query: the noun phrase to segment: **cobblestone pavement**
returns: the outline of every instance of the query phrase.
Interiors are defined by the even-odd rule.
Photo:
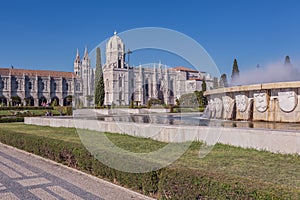
[[[115,200],[120,199],[124,200],[131,199],[152,199],[145,196],[103,180],[67,167],[62,165],[14,148],[0,143],[0,199],[7,200],[12,199],[29,200],[42,199],[48,200],[61,199],[70,199],[74,200],[85,199],[111,199]]]

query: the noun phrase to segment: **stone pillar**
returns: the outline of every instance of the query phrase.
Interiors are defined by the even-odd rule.
[[[51,98],[47,98],[47,104],[51,105]]]
[[[61,77],[60,85],[61,83],[60,87],[60,91],[62,95],[64,91],[63,88],[63,77]]]
[[[11,84],[12,75],[11,77],[11,72],[9,72],[8,82],[7,91],[8,91],[7,102],[8,106],[10,101],[11,103],[11,95],[12,89],[11,91],[11,86],[12,82]]]
[[[40,99],[36,98],[34,100],[34,106],[39,106],[39,100]]]
[[[62,98],[60,98],[59,101],[59,105],[62,106],[63,106],[64,99]]]
[[[169,100],[170,93],[169,90],[169,77],[168,68],[166,68],[165,71],[165,76],[164,80],[165,79],[164,89],[163,93],[164,91],[164,100],[166,105],[168,105],[170,103]]]
[[[154,64],[153,80],[153,98],[157,98],[158,96],[157,81],[157,77],[156,68]]]

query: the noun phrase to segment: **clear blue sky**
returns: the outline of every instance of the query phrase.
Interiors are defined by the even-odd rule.
[[[0,5],[0,67],[9,67],[13,65],[17,68],[46,69],[71,71],[77,47],[83,54],[83,49],[86,44],[91,49],[108,37],[112,35],[114,30],[121,32],[129,29],[141,27],[163,27],[176,30],[190,36],[202,45],[215,61],[221,72],[231,73],[233,59],[237,58],[241,71],[269,62],[284,59],[285,55],[290,55],[292,62],[300,59],[300,1],[261,0],[245,1],[238,0],[234,1],[228,0],[162,1],[158,0],[144,1],[70,1],[64,1],[54,0],[50,1],[30,0],[2,0]]]

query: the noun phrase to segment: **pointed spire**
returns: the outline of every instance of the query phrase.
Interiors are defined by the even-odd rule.
[[[81,56],[79,56],[79,51],[77,47],[76,58]]]
[[[79,52],[77,47],[76,57],[74,62],[77,63],[81,62],[80,61],[80,57]]]
[[[115,29],[114,34],[115,35],[117,35],[117,31]]]
[[[86,45],[84,55],[84,59],[87,59],[89,57],[88,54],[87,46]]]

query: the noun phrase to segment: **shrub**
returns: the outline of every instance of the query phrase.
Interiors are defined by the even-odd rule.
[[[131,100],[129,108],[133,109],[134,107],[134,102],[132,101]]]
[[[300,195],[299,191],[293,194],[289,189],[280,187],[274,185],[239,177],[229,176],[231,177],[215,173],[210,173],[207,169],[206,171],[177,168],[173,169],[164,169],[160,175],[159,180],[159,194],[161,199],[232,199],[299,199]]]
[[[64,115],[72,115],[73,109],[71,106],[56,106],[55,105],[54,110],[58,111],[58,112],[63,114]]]
[[[19,122],[24,122],[24,117],[3,117],[1,118],[0,119],[0,123],[4,123]]]
[[[0,110],[53,110],[53,107],[49,106],[50,107],[38,106],[24,106],[22,107],[17,106],[13,107],[0,107]]]

